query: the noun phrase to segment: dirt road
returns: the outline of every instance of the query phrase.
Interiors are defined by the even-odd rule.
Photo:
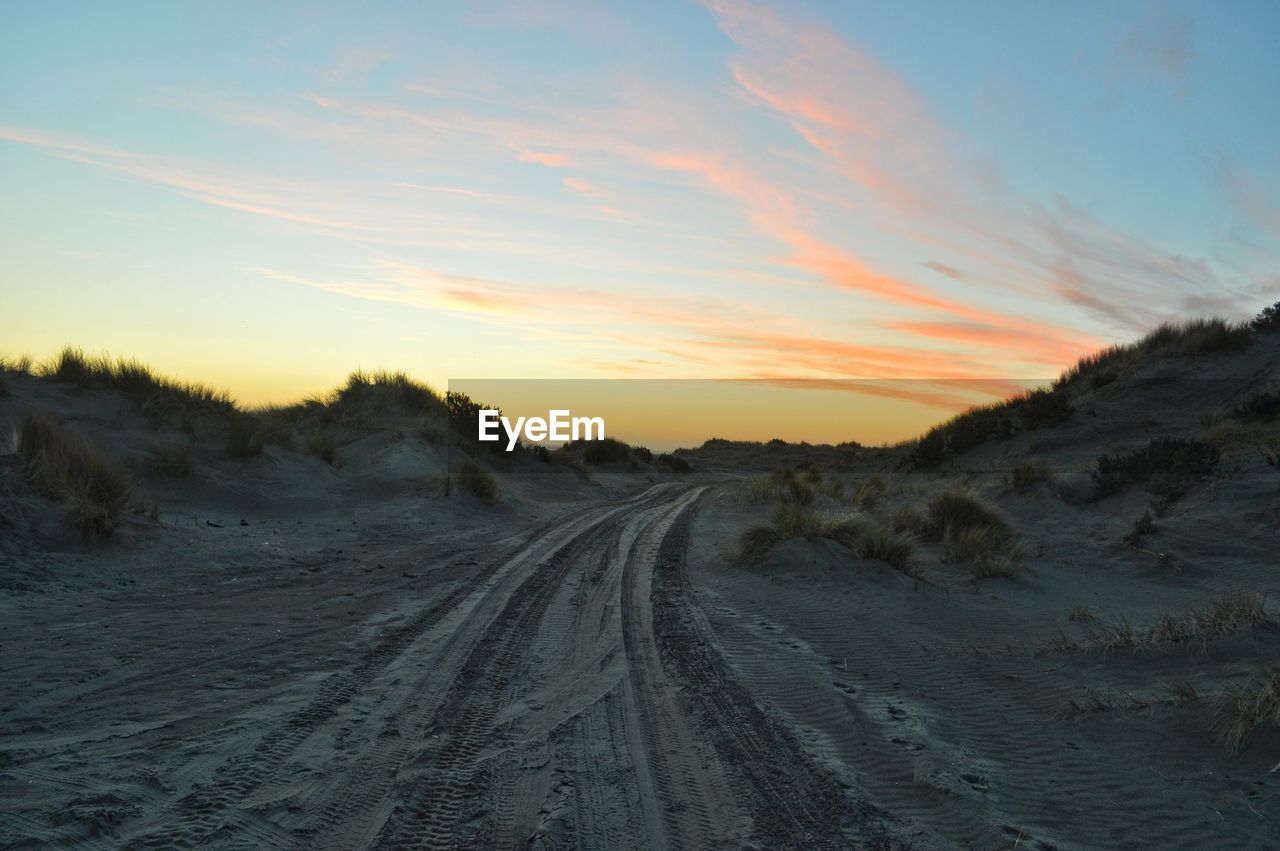
[[[358,649],[340,670],[323,678],[300,707],[248,727],[258,739],[217,764],[196,768],[185,788],[152,788],[123,819],[98,837],[5,820],[5,830],[83,847],[140,846],[366,847],[858,847],[881,844],[881,818],[807,755],[792,736],[752,699],[727,668],[688,587],[683,565],[691,520],[703,488],[662,483],[634,496],[585,508],[540,528],[488,546],[463,578]]]

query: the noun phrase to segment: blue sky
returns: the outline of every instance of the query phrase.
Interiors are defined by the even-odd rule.
[[[1213,313],[1239,318],[1280,297],[1280,120],[1279,3],[713,3],[516,4],[8,4],[0,32],[0,226],[3,351],[47,355],[65,342],[143,358],[162,369],[229,387],[246,402],[291,399],[328,388],[355,366],[403,368],[439,385],[451,377],[702,377],[977,378],[998,380],[1052,376],[1081,353],[1172,318]]]

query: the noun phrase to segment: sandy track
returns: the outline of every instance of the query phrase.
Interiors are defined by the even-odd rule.
[[[256,738],[220,760],[208,753],[187,767],[191,782],[153,785],[136,795],[134,815],[95,837],[10,813],[0,824],[9,840],[39,837],[73,847],[502,847],[847,847],[880,844],[880,818],[805,753],[792,735],[735,680],[688,588],[683,566],[691,519],[704,488],[662,483],[629,498],[599,504],[485,548],[462,578],[420,604],[323,680],[287,714],[229,718],[226,725]]]

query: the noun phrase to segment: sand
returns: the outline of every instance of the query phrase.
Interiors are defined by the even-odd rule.
[[[262,457],[236,463],[220,457],[216,442],[197,441],[197,478],[174,483],[136,472],[145,503],[111,542],[86,544],[24,480],[9,443],[0,459],[0,843],[7,847],[162,847],[913,848],[1275,847],[1280,841],[1280,730],[1263,728],[1231,755],[1211,731],[1220,695],[1280,654],[1274,615],[1280,542],[1280,476],[1249,444],[1229,448],[1212,475],[1166,509],[1139,550],[1123,538],[1153,498],[1138,488],[1095,501],[1088,472],[1099,453],[1136,448],[1157,434],[1199,434],[1201,414],[1275,384],[1280,345],[1272,339],[1243,353],[1168,360],[1079,395],[1076,414],[1059,426],[985,444],[933,471],[903,470],[900,451],[717,444],[686,454],[697,470],[685,476],[620,467],[583,479],[570,469],[508,471],[498,507],[422,484],[445,469],[444,450],[390,427],[344,441],[340,467],[270,445]],[[962,482],[997,508],[1029,549],[1016,577],[977,580],[926,543],[914,555],[915,578],[828,540],[786,540],[754,566],[737,559],[738,535],[773,509],[748,497],[745,478],[809,460],[848,490],[875,472],[887,480],[886,507],[918,506],[939,490]],[[156,431],[125,399],[15,375],[0,406],[0,423],[14,423],[32,404],[47,408],[124,460],[142,458]],[[1159,620],[1240,592],[1264,595],[1268,615],[1255,625],[1193,640],[1106,649],[1095,638],[1120,621],[1140,632]],[[1057,477],[1017,495],[1004,488],[1000,474],[1027,456],[1052,464]],[[818,507],[840,511],[848,501],[821,496]]]

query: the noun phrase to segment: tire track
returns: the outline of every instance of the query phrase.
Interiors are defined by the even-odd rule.
[[[142,834],[133,836],[132,845],[157,848],[190,847],[213,837],[229,823],[242,824],[244,819],[234,817],[234,810],[255,790],[275,778],[287,775],[285,764],[311,734],[353,700],[375,677],[485,585],[503,568],[545,539],[557,528],[574,527],[576,522],[605,510],[617,511],[653,492],[652,488],[644,494],[614,503],[603,509],[597,506],[545,524],[526,538],[508,557],[491,560],[466,578],[442,598],[383,636],[349,671],[328,677],[308,704],[292,714],[263,737],[253,751],[233,758],[216,771],[212,782],[194,789],[142,826]]]
[[[665,663],[686,683],[688,700],[721,757],[741,777],[757,840],[766,848],[848,848],[887,847],[886,815],[846,792],[831,772],[811,759],[787,728],[766,714],[728,668],[717,650],[709,625],[694,603],[684,566],[693,512],[682,512],[661,542],[654,570],[652,597],[654,633]]]
[[[376,840],[381,847],[448,847],[477,844],[477,836],[458,837],[458,829],[468,803],[476,804],[484,797],[483,780],[477,766],[483,748],[492,748],[498,739],[493,720],[504,705],[522,660],[536,636],[553,595],[583,555],[601,546],[607,546],[615,529],[612,519],[629,505],[616,508],[542,561],[517,589],[471,651],[428,727],[435,742],[418,760],[422,770]],[[648,502],[661,502],[666,498],[665,487],[647,491]]]

